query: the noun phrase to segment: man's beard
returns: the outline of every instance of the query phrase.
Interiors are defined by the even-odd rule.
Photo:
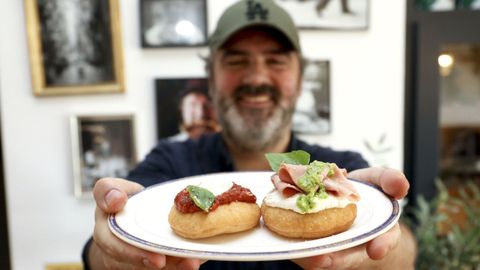
[[[269,147],[274,145],[286,134],[282,131],[290,126],[294,109],[293,105],[287,108],[280,106],[279,101],[280,91],[270,86],[250,87],[252,86],[241,86],[236,89],[232,98],[216,98],[216,105],[219,122],[221,123],[224,135],[226,139],[232,142],[243,151],[253,151],[257,152],[265,150]],[[267,112],[263,109],[255,109],[253,108],[240,112],[235,103],[242,95],[248,95],[263,94],[266,93],[270,94],[274,104],[274,108]]]

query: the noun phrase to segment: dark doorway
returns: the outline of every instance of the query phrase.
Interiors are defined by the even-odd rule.
[[[7,216],[6,207],[6,199],[3,172],[3,158],[1,157],[2,149],[0,140],[0,227],[5,229],[0,230],[0,269],[10,269],[9,249]],[[0,138],[1,141],[1,135]]]
[[[480,98],[480,89],[470,89],[472,84],[480,84],[480,10],[455,10],[439,12],[421,11],[411,0],[408,2],[407,33],[406,85],[405,108],[405,172],[408,178],[412,180],[410,195],[413,200],[420,194],[429,199],[435,195],[435,180],[439,179],[446,184],[444,180],[453,179],[475,179],[480,177],[480,150],[476,150],[476,144],[480,144],[480,119],[480,113],[465,113],[465,106],[479,102]],[[455,71],[455,66],[463,67],[467,65],[474,66],[470,81],[461,85],[456,78],[454,85],[448,72]],[[463,111],[460,117],[452,120],[452,110],[445,111],[445,104],[451,102],[445,97],[453,94],[457,95],[457,99],[462,97],[466,105],[456,105],[457,111]],[[445,55],[456,59],[453,67],[441,63],[441,57]],[[467,90],[469,94],[476,93],[476,98],[458,96]],[[459,142],[469,143],[465,148],[470,151],[461,151]],[[480,106],[474,105],[473,107],[480,111]],[[463,89],[464,85],[469,85],[468,89]],[[458,164],[459,160],[462,166],[450,164]],[[448,90],[445,83],[449,83]],[[465,55],[470,55],[468,60]]]
[[[3,153],[1,131],[1,124],[0,126],[0,229],[0,246],[0,269],[7,269],[5,270],[11,269],[10,264],[9,246],[8,227],[7,219],[6,202],[6,196],[4,180],[3,157]],[[1,123],[1,116],[0,118],[0,125]]]

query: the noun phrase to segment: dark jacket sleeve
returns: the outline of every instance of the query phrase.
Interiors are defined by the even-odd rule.
[[[88,258],[88,253],[93,240],[93,237],[90,237],[83,247],[81,256],[83,264],[83,269],[86,270],[91,270]]]

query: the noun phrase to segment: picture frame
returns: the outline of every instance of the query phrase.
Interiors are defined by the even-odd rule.
[[[367,30],[369,22],[369,0],[275,0],[277,4],[288,10],[292,16],[295,23],[299,29],[314,30],[320,29],[323,30]]]
[[[203,134],[216,132],[220,129],[208,90],[208,81],[206,78],[195,77],[191,78],[164,78],[155,80],[156,113],[157,117],[157,139],[167,139],[177,141],[182,141],[191,138],[195,139]]]
[[[297,104],[293,115],[292,126],[293,131],[299,134],[328,134],[331,130],[330,86],[330,61],[326,60],[319,60],[307,59],[306,62],[302,79],[302,91],[297,101]]]
[[[87,0],[83,1],[67,0],[24,0],[29,48],[33,93],[37,96],[68,95],[108,93],[121,93],[125,91],[124,82],[119,4],[119,0]]]
[[[141,41],[142,47],[147,48],[178,47],[196,47],[206,45],[208,36],[207,17],[207,5],[206,0],[140,0],[140,9]]]
[[[480,10],[480,0],[415,0],[415,8],[421,11],[434,12],[448,12],[458,10]]]
[[[455,10],[455,6],[457,1],[453,0],[415,0],[415,5],[418,10],[436,12],[450,11]]]
[[[110,177],[125,178],[127,174],[137,164],[135,126],[135,118],[133,114],[119,114],[117,115],[78,115],[72,116],[70,120],[73,163],[74,193],[76,197],[85,197],[91,194],[92,189],[97,180],[104,177]]]

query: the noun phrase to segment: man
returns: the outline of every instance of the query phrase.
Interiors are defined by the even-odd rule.
[[[197,269],[201,265],[207,269],[353,269],[357,268],[372,269],[413,269],[415,246],[413,238],[405,228],[397,224],[389,231],[366,244],[337,252],[309,258],[303,258],[292,261],[262,262],[204,262],[197,259],[175,258],[138,249],[118,239],[109,231],[106,220],[107,215],[121,210],[127,199],[127,194],[139,191],[145,186],[174,178],[222,171],[267,170],[269,166],[263,155],[267,152],[283,152],[300,148],[312,154],[312,159],[334,162],[350,171],[350,177],[369,181],[381,187],[385,192],[398,199],[406,195],[409,184],[402,173],[390,169],[380,168],[360,169],[368,165],[357,153],[333,151],[329,148],[309,145],[297,139],[291,132],[291,119],[295,103],[300,93],[301,69],[302,65],[298,34],[290,16],[270,0],[243,0],[226,10],[209,42],[211,54],[208,63],[212,97],[222,129],[221,133],[202,137],[182,143],[160,142],[137,168],[127,177],[139,183],[116,179],[101,179],[94,188],[94,196],[97,203],[95,229],[92,241],[87,244],[83,254],[86,262],[94,269]]]

